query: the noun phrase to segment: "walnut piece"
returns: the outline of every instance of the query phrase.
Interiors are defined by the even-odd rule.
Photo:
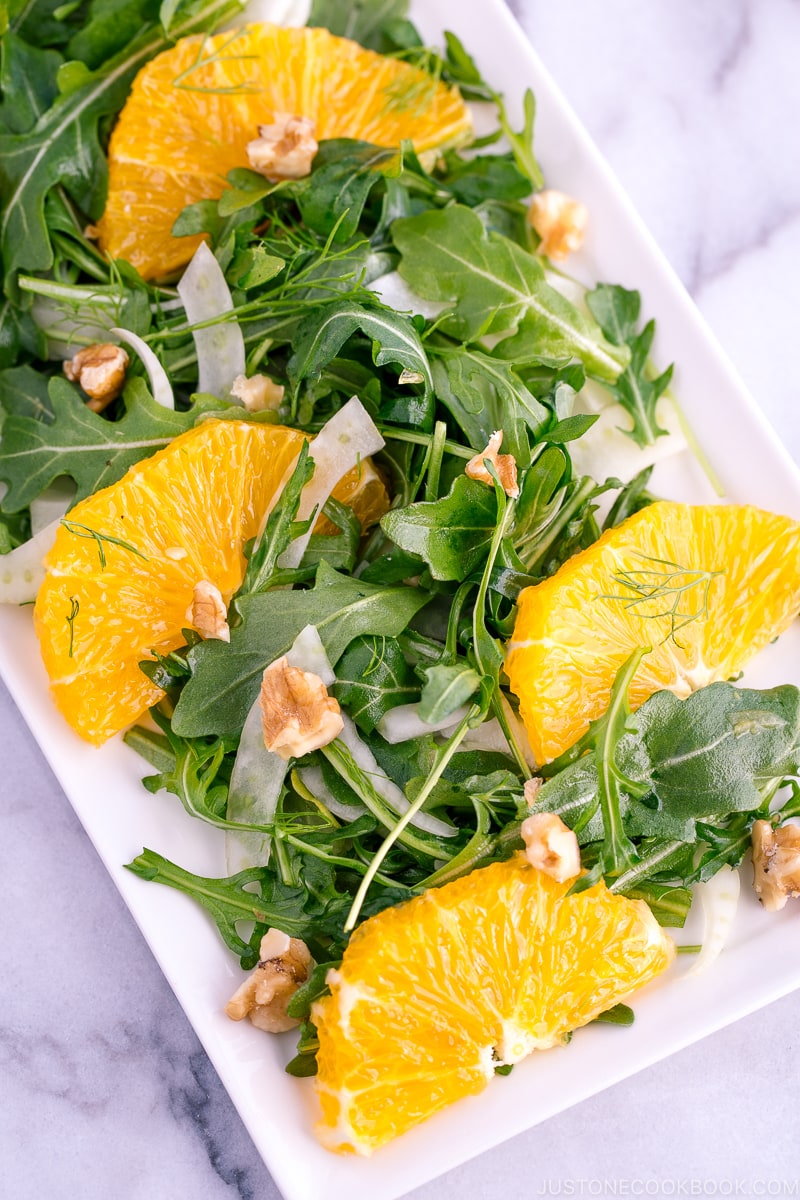
[[[120,393],[124,385],[126,371],[130,360],[128,354],[122,347],[108,343],[104,344],[97,343],[81,349],[69,360],[64,361],[63,368],[67,379],[78,384],[90,398],[86,406],[94,412],[102,412]]]
[[[780,911],[790,898],[800,898],[800,827],[788,824],[775,829],[768,820],[757,820],[752,827],[752,852],[754,875],[754,888],[765,909],[769,911]]]
[[[561,883],[578,876],[581,869],[580,851],[576,834],[566,826],[558,815],[551,813],[539,813],[528,817],[522,822],[521,835],[526,845],[525,854],[530,864]]]
[[[499,450],[504,437],[503,430],[493,432],[486,448],[467,463],[465,468],[466,476],[494,487],[494,481],[483,460],[489,460],[496,472],[501,485],[508,496],[516,499],[519,495],[516,461],[512,455],[500,455]]]
[[[314,963],[304,941],[289,936],[271,927],[260,941],[260,962],[247,980],[239,987],[224,1009],[232,1020],[239,1021],[247,1017],[257,1027],[268,1032],[283,1032],[298,1025],[299,1021],[287,1015],[286,1010],[288,1003],[301,984],[306,983]]]
[[[259,137],[249,142],[245,148],[251,168],[271,180],[277,181],[302,178],[310,174],[312,161],[318,150],[318,144],[314,136],[316,123],[305,117],[283,113],[275,113],[273,124],[258,126]]]
[[[208,580],[201,580],[194,586],[192,603],[187,611],[186,619],[204,639],[212,639],[230,642],[230,631],[227,619],[227,609],[220,590]]]
[[[269,410],[276,411],[279,407],[283,399],[285,388],[277,384],[266,375],[257,374],[249,378],[243,375],[237,375],[231,387],[231,395],[242,401],[246,410],[252,413]]]
[[[344,726],[338,701],[328,694],[326,686],[318,675],[290,665],[284,655],[264,670],[260,696],[265,746],[286,761],[291,757],[300,757],[330,743],[342,730]]]
[[[578,250],[583,243],[588,219],[588,210],[582,203],[557,190],[545,190],[536,194],[531,203],[527,219],[541,239],[539,253],[556,260],[563,260],[572,252]]]

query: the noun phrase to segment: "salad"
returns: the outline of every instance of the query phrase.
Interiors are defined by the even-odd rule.
[[[56,702],[78,733],[95,742],[124,733],[155,770],[145,786],[171,794],[226,839],[230,877],[207,880],[147,848],[129,866],[144,879],[182,890],[205,907],[247,973],[228,1010],[272,1030],[301,1022],[293,1074],[316,1072],[329,1145],[367,1151],[590,1019],[632,1020],[621,999],[669,965],[672,945],[658,926],[681,926],[698,882],[733,898],[732,874],[754,840],[758,888],[772,907],[797,894],[797,689],[756,692],[730,683],[752,651],[781,634],[800,607],[796,523],[749,508],[688,509],[650,495],[648,458],[663,439],[670,374],[650,364],[654,325],[641,320],[638,294],[604,281],[584,289],[557,265],[579,245],[586,214],[577,201],[546,188],[533,149],[534,97],[520,132],[456,36],[441,54],[425,46],[401,11],[315,4],[310,33],[237,30],[205,38],[234,5],[165,6],[134,45],[120,50],[108,16],[75,8],[55,30],[23,23],[6,34],[3,376],[3,600],[36,603],[35,619]],[[177,92],[167,106],[208,133],[220,112],[252,103],[254,62],[274,62],[275,45],[337,78],[330,63],[357,62],[350,86],[378,100],[315,139],[332,110],[322,89],[312,113],[295,103],[262,127],[241,115],[246,156],[198,199],[193,178],[177,210],[135,191],[166,163],[146,159],[134,184],[123,170],[136,139],[136,103],[164,63]],[[374,1032],[391,1050],[380,1082],[397,1098],[396,1066],[410,1046],[426,1057],[444,1030],[460,1064],[476,1059],[450,1092],[424,1077],[395,1126],[379,1104],[353,1101],[353,1077],[378,1060],[353,1014],[370,997],[384,1013]],[[484,1046],[487,996],[487,943],[462,938],[462,957],[443,949],[444,928],[465,926],[549,956],[547,996],[503,995],[515,1018]],[[413,978],[420,930],[431,995],[413,1038],[379,989],[404,997],[391,963]],[[629,479],[611,476],[598,449],[610,440],[642,452]],[[488,107],[492,128],[476,139],[461,96]],[[444,1019],[455,978],[478,1002]],[[574,1008],[556,1012],[576,973],[592,985]],[[95,189],[112,117],[108,203]],[[45,84],[33,103],[19,83],[28,65]],[[74,140],[94,136],[91,165],[76,160]],[[343,1082],[330,1049],[354,1054]],[[704,937],[703,962],[718,943],[719,921]],[[586,941],[562,933],[577,912]],[[365,68],[389,73],[369,93]],[[382,144],[381,112],[394,126]]]

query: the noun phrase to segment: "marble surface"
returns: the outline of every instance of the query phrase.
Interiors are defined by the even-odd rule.
[[[16,1200],[231,1200],[268,1200],[279,1195],[179,1007],[16,711],[3,691],[0,695],[0,756],[4,775],[2,905],[5,944],[0,1039],[4,1120],[0,1126],[1,1193]],[[797,325],[794,272],[800,265],[800,163],[796,154],[800,91],[795,49],[800,42],[800,4],[795,0],[648,0],[511,0],[524,28],[616,172],[720,340],[795,457],[800,458],[800,385],[793,369]],[[797,1195],[800,1139],[800,994],[793,995],[413,1193],[416,1200],[520,1200],[539,1195]]]

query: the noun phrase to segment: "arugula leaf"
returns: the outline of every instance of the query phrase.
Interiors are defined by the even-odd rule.
[[[607,338],[618,346],[628,346],[631,355],[629,365],[616,381],[608,382],[608,389],[634,420],[633,429],[624,431],[641,447],[654,444],[657,437],[667,433],[657,423],[656,409],[658,401],[667,389],[672,377],[673,369],[672,365],[655,378],[648,370],[648,359],[655,332],[655,322],[651,319],[641,332],[637,333],[641,304],[640,294],[617,285],[601,284],[586,295],[587,304]]]
[[[56,73],[63,60],[58,52],[29,45],[11,31],[3,36],[0,51],[0,89],[3,98],[0,104],[0,125],[9,134],[27,134],[54,101],[58,93]]]
[[[420,700],[419,714],[422,719],[433,725],[453,713],[470,699],[479,689],[482,677],[466,663],[446,665],[437,665],[425,669],[426,681]]]
[[[434,579],[463,581],[483,561],[497,524],[497,504],[493,490],[465,475],[458,475],[447,496],[435,501],[425,501],[389,511],[381,520],[381,527],[389,538],[404,551],[417,555],[426,562]]]
[[[88,409],[77,390],[62,377],[54,377],[50,382],[48,392],[53,412],[53,421],[47,424],[30,416],[10,415],[3,426],[3,454],[0,458],[0,478],[9,484],[3,506],[9,511],[19,511],[59,477],[69,475],[77,485],[76,501],[120,479],[130,466],[169,443],[174,437],[195,424],[204,411],[202,403],[183,413],[167,409],[155,402],[141,378],[131,379],[124,392],[126,412],[118,421],[109,421]],[[209,399],[205,407],[219,404]]]
[[[344,299],[314,308],[300,325],[293,340],[293,353],[288,365],[288,375],[295,385],[302,380],[318,378],[324,367],[333,360],[350,337],[359,331],[373,340],[373,361],[377,367],[391,363],[422,376],[427,390],[432,391],[433,381],[427,356],[412,320],[382,305],[360,303],[352,299]]]
[[[431,597],[420,589],[374,585],[342,575],[321,561],[314,589],[309,591],[275,591],[243,597],[237,602],[243,623],[231,631],[231,643],[207,641],[193,648],[188,655],[193,674],[182,693],[173,717],[173,728],[180,736],[237,736],[255,699],[265,667],[288,651],[300,631],[308,624],[316,625],[331,663],[336,663],[348,645],[358,636],[371,633],[397,636]]]
[[[348,711],[359,728],[370,734],[382,717],[394,707],[413,702],[419,697],[420,687],[413,668],[408,664],[397,642],[380,635],[357,638],[353,641],[337,664],[336,681],[333,690],[335,696]]]
[[[158,24],[150,23],[120,52],[105,62],[97,71],[88,73],[84,83],[58,98],[30,132],[23,134],[9,133],[0,135],[0,198],[4,204],[0,227],[0,251],[4,266],[6,292],[12,287],[16,272],[22,268],[38,271],[47,270],[53,263],[53,248],[44,215],[45,198],[50,189],[60,182],[89,217],[98,219],[105,201],[107,169],[100,142],[100,121],[119,112],[135,74],[148,60],[170,44]],[[174,39],[218,23],[239,10],[239,0],[211,0],[188,12],[173,30]]]
[[[265,591],[275,585],[275,577],[279,575],[278,561],[292,540],[292,524],[296,520],[303,489],[313,476],[314,466],[313,460],[309,461],[309,443],[304,441],[291,476],[283,488],[277,502],[270,513],[263,531],[252,548],[244,578],[236,599],[237,608],[242,596]]]
[[[53,413],[48,388],[49,378],[28,365],[0,370],[0,407],[7,413],[49,423],[52,419]]]
[[[681,866],[685,883],[711,876],[722,864],[739,862],[747,847],[751,821],[781,780],[800,771],[800,691],[789,685],[764,691],[752,690],[721,682],[702,688],[683,701],[667,690],[653,694],[632,716],[622,704],[595,723],[573,748],[542,770],[548,778],[539,793],[533,811],[555,811],[578,833],[580,842],[627,844],[628,868],[620,877],[618,886],[627,891],[628,883],[675,870],[681,846],[708,845],[696,874],[692,861]],[[598,867],[612,875],[618,873],[624,857],[602,852]],[[628,838],[641,839],[634,866]]]
[[[389,166],[397,157],[397,150],[350,138],[338,138],[321,142],[309,176],[293,186],[292,193],[299,207],[304,223],[313,231],[324,236],[335,233],[335,241],[347,241],[355,235],[367,200],[372,189],[383,177],[381,168]]]
[[[290,936],[310,940],[326,925],[339,929],[351,897],[337,892],[330,872],[323,888],[309,889],[300,882],[293,886],[284,885],[268,868],[256,867],[247,869],[227,878],[202,877],[185,870],[146,847],[126,868],[146,881],[154,881],[173,888],[189,896],[205,908],[214,921],[226,945],[239,956],[243,969],[252,969],[258,961],[258,944],[268,927],[278,928]],[[238,927],[242,922],[255,922],[255,928],[248,943],[239,933]]]
[[[324,27],[334,34],[352,39],[369,49],[384,53],[394,48],[386,32],[393,22],[401,20],[406,16],[408,9],[408,0],[313,0],[307,24],[314,27]]]
[[[447,171],[443,178],[437,180],[441,186],[447,189],[459,202],[472,208],[487,200],[502,201],[524,200],[531,192],[531,180],[517,167],[512,154],[494,155],[481,155],[468,159],[463,159],[454,151],[445,157]]]
[[[398,269],[411,288],[424,298],[451,303],[453,311],[440,317],[440,329],[465,342],[492,333],[505,333],[517,328],[516,336],[500,343],[496,353],[505,358],[514,358],[523,343],[527,354],[543,359],[577,357],[593,375],[614,382],[630,360],[628,348],[614,346],[605,339],[599,326],[547,284],[541,262],[513,241],[486,230],[479,216],[471,209],[456,204],[441,210],[432,210],[395,222],[390,232],[402,257]]]
[[[515,372],[513,366],[471,347],[446,348],[439,343],[431,346],[433,381],[437,397],[451,414],[474,450],[484,450],[494,430],[502,429],[504,433],[503,453],[512,453],[521,469],[527,465],[530,453],[524,427],[528,427],[535,436],[540,435],[551,417],[549,411],[531,392]]]
[[[43,47],[64,45],[75,31],[85,19],[88,5],[84,0],[73,7],[75,11],[66,14],[58,11],[64,9],[64,0],[10,0],[0,11],[7,10],[9,21],[9,32],[17,34],[31,45]]]

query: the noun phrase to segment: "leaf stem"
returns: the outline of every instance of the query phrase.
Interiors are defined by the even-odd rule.
[[[470,723],[480,712],[479,706],[473,704],[448,741],[439,751],[435,764],[422,788],[413,803],[385,838],[372,860],[355,896],[344,926],[344,932],[350,932],[355,926],[369,888],[376,876],[382,863],[395,843],[402,835],[413,818],[418,813],[438,782],[447,766],[470,727]]]

